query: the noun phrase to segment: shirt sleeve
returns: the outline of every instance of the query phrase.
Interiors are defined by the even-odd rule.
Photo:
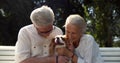
[[[92,36],[88,36],[90,37],[87,37],[84,43],[83,47],[84,49],[83,48],[84,52],[84,53],[83,57],[79,57],[78,55],[78,59],[77,63],[100,63],[98,62],[97,62],[96,58],[97,59],[99,55],[99,47]]]
[[[23,29],[23,28],[19,31],[18,38],[18,39],[16,43],[15,50],[15,63],[19,63],[24,60],[28,58],[29,56],[30,58],[30,42],[29,44],[30,40],[30,39],[26,30],[27,29]]]
[[[58,27],[56,27],[57,29],[56,34],[59,35],[63,35],[63,34],[62,30]]]

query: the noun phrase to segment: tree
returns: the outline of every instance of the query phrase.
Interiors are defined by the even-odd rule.
[[[2,44],[3,45],[15,45],[17,38],[17,36],[19,29],[25,25],[30,24],[31,22],[29,18],[29,16],[31,12],[32,11],[34,6],[32,0],[0,0],[0,11],[1,9],[0,14],[0,41]]]
[[[113,0],[115,1],[111,0],[105,0],[107,1],[103,0],[92,0],[92,2],[88,4],[85,4],[84,9],[85,7],[86,17],[85,15],[87,22],[88,20],[88,27],[90,28],[88,28],[90,32],[90,34],[94,35],[95,39],[96,37],[97,42],[101,44],[101,46],[110,47],[114,46],[113,45],[113,41],[115,36],[116,36],[120,37],[120,32],[119,34],[120,28],[120,20],[119,22],[120,18],[120,14],[119,11],[120,7],[118,5],[117,6],[115,2],[118,2],[118,0]]]
[[[71,14],[80,14],[82,17],[84,14],[84,10],[82,6],[82,5],[79,0],[46,0],[46,5],[50,6],[53,10],[55,14],[55,18],[56,16],[55,20],[56,18],[55,25],[56,25],[62,29],[64,32],[64,30],[63,26],[67,17]]]

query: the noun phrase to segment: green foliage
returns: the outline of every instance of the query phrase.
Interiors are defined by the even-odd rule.
[[[31,23],[30,18],[29,20],[29,16],[33,8],[33,2],[32,4],[31,0],[0,0],[0,10],[1,8],[0,15],[0,42],[1,42],[0,44],[5,45],[15,45],[16,42],[19,29],[24,26]]]
[[[120,47],[120,40],[118,41],[113,43],[113,46],[116,47]]]
[[[120,25],[120,20],[119,22],[120,15],[118,11],[119,11],[120,11],[120,10],[118,10],[119,6],[118,6],[114,3],[112,3],[116,1],[111,1],[107,0],[109,1],[101,0],[93,0],[93,2],[89,4],[84,5],[85,13],[86,20],[87,22],[90,21],[90,23],[88,23],[88,32],[94,36],[96,40],[100,45],[104,47],[104,46],[107,47],[112,47],[113,45],[113,38],[116,36],[120,37],[120,33],[117,31],[120,31],[120,27],[117,25]]]
[[[46,4],[51,7],[53,10],[55,14],[55,18],[56,20],[55,21],[55,25],[59,27],[64,31],[64,30],[63,26],[67,17],[71,14],[80,14],[82,17],[84,14],[84,10],[82,6],[82,5],[79,0],[53,0],[55,1],[51,0],[46,0],[46,2],[50,2]]]

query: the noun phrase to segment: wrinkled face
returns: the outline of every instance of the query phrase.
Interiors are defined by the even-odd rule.
[[[82,35],[81,29],[80,28],[75,26],[76,25],[68,24],[65,28],[65,32],[68,39],[72,42],[78,42],[80,39]]]
[[[53,25],[48,25],[48,26],[36,27],[37,30],[39,35],[44,36],[42,37],[46,37],[49,36],[53,29]]]

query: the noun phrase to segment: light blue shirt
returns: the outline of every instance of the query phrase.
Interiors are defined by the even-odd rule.
[[[80,40],[79,46],[75,49],[75,53],[78,57],[78,59],[77,63],[103,63],[103,61],[100,54],[99,46],[95,41],[93,37],[91,35],[85,34],[85,36],[84,34]]]

